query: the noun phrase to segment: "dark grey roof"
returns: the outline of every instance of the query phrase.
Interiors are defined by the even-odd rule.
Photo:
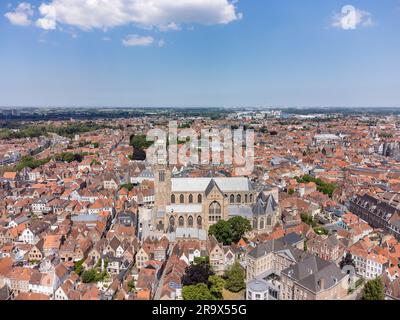
[[[205,194],[207,197],[214,188],[215,186],[222,194],[222,192],[217,184],[214,179],[211,179],[211,180],[208,185],[205,191]]]
[[[254,258],[259,258],[264,256],[272,252],[279,254],[283,254],[285,255],[294,262],[298,262],[308,258],[311,254],[297,248],[284,241],[283,242],[283,238],[275,240],[270,240],[259,244],[252,250],[247,254]]]
[[[315,293],[317,293],[323,290],[331,288],[345,276],[338,266],[331,262],[322,259],[313,255],[309,255],[309,256],[296,264],[282,271],[282,273],[290,277],[296,281],[302,286]]]
[[[294,245],[304,240],[303,239],[300,235],[299,235],[295,233],[290,233],[283,237],[282,240],[290,245]]]
[[[261,191],[257,198],[257,201],[253,208],[253,214],[257,216],[262,215],[275,215],[277,208],[278,205],[273,196],[274,195],[266,195],[262,192]]]

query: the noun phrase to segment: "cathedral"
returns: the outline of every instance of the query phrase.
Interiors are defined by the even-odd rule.
[[[260,233],[271,231],[278,220],[279,210],[277,200],[278,194],[273,192],[255,190],[250,180],[245,177],[228,177],[180,178],[172,178],[170,169],[165,165],[158,165],[154,168],[155,196],[155,203],[152,216],[152,223],[158,233],[175,234],[177,238],[189,238],[206,237],[209,227],[221,220],[227,220],[236,216],[240,216],[249,220],[255,232]]]

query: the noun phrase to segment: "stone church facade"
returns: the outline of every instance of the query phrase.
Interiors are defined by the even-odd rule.
[[[154,168],[155,196],[155,204],[153,214],[153,225],[157,232],[172,233],[184,230],[184,234],[191,234],[193,230],[204,230],[206,234],[211,226],[221,220],[226,220],[235,216],[241,216],[248,219],[256,232],[270,231],[275,224],[279,213],[277,203],[272,195],[267,195],[263,192],[257,192],[248,178],[244,177],[204,178],[172,178],[170,169],[164,165],[159,165]]]

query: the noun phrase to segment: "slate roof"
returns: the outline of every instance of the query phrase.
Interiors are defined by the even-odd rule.
[[[317,293],[323,290],[328,289],[332,287],[342,279],[346,276],[335,264],[325,260],[311,254],[310,256],[296,264],[282,271],[282,273],[294,279],[302,286],[306,288],[315,293]]]
[[[218,185],[222,192],[245,192],[252,191],[253,187],[251,183],[248,178],[238,177],[219,177],[217,178],[172,178],[171,180],[172,184],[171,189],[172,192],[205,192],[207,188],[212,180]]]

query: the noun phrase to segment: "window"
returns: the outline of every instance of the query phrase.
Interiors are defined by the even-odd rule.
[[[175,224],[175,218],[171,216],[169,220],[170,222],[170,226],[174,226]]]
[[[160,171],[159,174],[159,181],[161,182],[165,182],[165,171]]]
[[[171,203],[174,204],[176,203],[176,198],[174,194],[172,195],[171,196]]]
[[[181,215],[181,217],[179,217],[178,224],[179,222],[179,227],[183,227],[184,225],[184,219]]]
[[[237,195],[237,201],[235,202],[240,203],[241,203],[241,195]]]
[[[192,228],[193,226],[193,218],[194,217],[190,216],[188,218],[188,227]]]
[[[236,201],[234,199],[234,195],[230,195],[230,203],[232,204]]]
[[[184,196],[182,193],[180,196],[180,202],[181,204],[184,203]]]
[[[200,229],[202,226],[202,220],[201,216],[198,216],[197,221],[197,225]]]
[[[250,202],[253,202],[253,194],[250,194]]]
[[[248,203],[248,195],[246,193],[245,198],[245,203]]]
[[[269,216],[267,218],[267,225],[270,226],[272,225],[272,218],[273,217]]]
[[[263,217],[260,221],[260,229],[264,229],[265,227],[265,221]]]
[[[193,203],[193,196],[191,193],[189,196],[189,203]]]
[[[258,228],[258,222],[257,218],[254,218],[253,221],[253,228],[256,229]]]
[[[202,202],[202,196],[200,193],[197,198],[197,202],[200,203]]]
[[[217,222],[222,219],[221,212],[221,205],[217,202],[216,201],[212,203],[211,204],[209,208],[209,221],[214,222],[214,221]]]

